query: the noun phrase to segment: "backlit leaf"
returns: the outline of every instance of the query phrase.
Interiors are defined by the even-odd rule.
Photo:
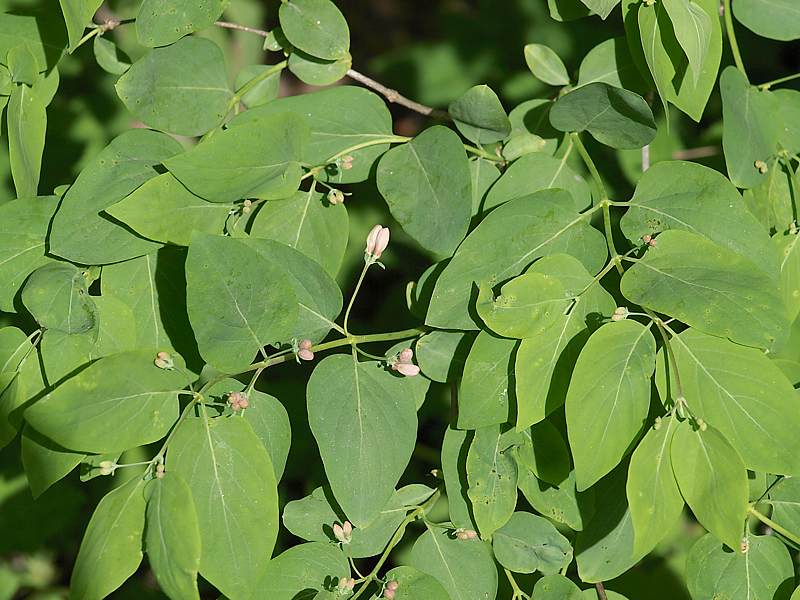
[[[41,327],[65,332],[70,334],[86,332],[94,327],[97,321],[97,308],[88,291],[86,279],[82,271],[73,265],[66,263],[52,263],[38,268],[27,280],[22,291],[22,302]]]
[[[472,141],[480,145],[496,142],[506,138],[511,130],[511,125],[507,115],[496,93],[486,85],[479,85],[473,87],[450,104],[448,111],[462,135]]]
[[[510,448],[504,447],[499,425],[478,428],[471,443],[466,462],[468,482],[468,496],[471,502],[473,515],[482,537],[487,539],[498,529],[508,522],[514,512],[517,500],[517,483],[518,473],[516,464],[511,454]]]
[[[458,415],[457,422],[460,429],[474,429],[496,423],[505,423],[509,418],[512,404],[508,398],[513,395],[513,390],[509,390],[509,378],[517,341],[498,337],[482,330],[476,338],[469,351],[464,366],[464,373],[459,386]]]
[[[569,78],[566,68],[558,55],[548,46],[541,44],[529,44],[524,47],[525,59],[528,67],[536,78],[547,84],[555,86],[563,86],[569,84]]]

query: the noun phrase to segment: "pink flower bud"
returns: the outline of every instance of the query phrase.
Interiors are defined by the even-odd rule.
[[[344,537],[343,529],[341,525],[337,523],[334,523],[332,528],[335,538],[340,541],[343,541]]]
[[[247,408],[249,405],[248,397],[246,393],[242,392],[231,392],[228,396],[228,401],[232,408],[236,410]]]
[[[155,366],[161,369],[170,370],[174,368],[174,362],[170,354],[164,351],[158,352],[154,361]]]
[[[386,587],[387,590],[391,590],[393,591],[397,589],[399,585],[398,581],[394,580],[390,580],[392,581],[387,582]]]
[[[413,352],[411,348],[407,348],[403,350],[398,354],[398,359],[400,363],[411,364],[413,356]]]
[[[467,534],[463,531],[458,531],[456,534],[457,539],[462,540],[462,541],[465,540],[469,539]]]
[[[314,358],[314,353],[311,351],[307,349],[300,349],[297,354],[300,359],[303,360],[308,361],[312,361]]]
[[[349,521],[345,521],[342,527],[344,535],[349,538],[352,534],[353,529],[352,525]]]
[[[352,532],[352,525],[347,521],[342,525],[336,523],[332,526],[334,537],[340,542],[344,544],[349,544],[351,540]]]
[[[420,371],[420,369],[417,365],[404,363],[395,363],[392,368],[397,371],[403,375],[408,377],[412,377],[418,375]]]
[[[249,407],[249,402],[246,398],[239,401],[239,408],[243,410]]]
[[[612,321],[617,322],[626,319],[629,313],[628,309],[625,307],[617,307],[611,317]]]
[[[384,227],[381,225],[375,225],[368,235],[365,252],[368,255],[375,259],[380,258],[382,254],[388,246],[390,235],[389,229]]]
[[[387,600],[391,600],[394,599],[396,593],[395,590],[392,590],[388,588],[384,590],[383,595]]]
[[[104,476],[113,474],[117,466],[113,461],[105,460],[107,461],[101,461],[98,465],[100,469],[100,474]]]
[[[338,588],[342,590],[347,589],[348,582],[348,578],[346,577],[341,577],[338,582]]]
[[[311,349],[313,345],[312,341],[308,339],[305,339],[299,342],[299,348],[302,349],[307,349],[305,350]]]
[[[352,590],[354,589],[356,581],[352,577],[347,580],[347,589]]]
[[[477,538],[477,532],[473,530],[466,530],[465,532],[467,536],[467,539],[473,539]]]

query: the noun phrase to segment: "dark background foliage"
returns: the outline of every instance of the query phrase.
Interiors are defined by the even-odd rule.
[[[499,93],[508,111],[521,101],[553,93],[532,77],[525,64],[521,47],[532,42],[550,45],[573,73],[588,50],[609,37],[624,35],[617,8],[605,23],[595,18],[560,24],[549,17],[546,0],[339,0],[351,28],[354,67],[420,102],[441,107],[477,83],[488,83]],[[0,600],[13,597],[63,598],[82,534],[94,506],[109,489],[134,474],[134,469],[121,470],[116,476],[79,483],[76,473],[55,485],[36,502],[31,499],[19,459],[19,443],[13,443],[0,452]],[[73,179],[85,163],[120,132],[136,124],[114,94],[114,79],[96,66],[90,43],[59,63],[62,85],[48,113],[49,122],[40,189],[45,193]],[[352,330],[360,332],[400,329],[418,323],[405,307],[406,283],[417,279],[431,259],[395,226],[392,243],[385,257],[386,271],[372,270],[352,317]],[[325,480],[305,414],[305,382],[312,368],[307,364],[270,370],[258,386],[281,399],[290,414],[293,431],[292,448],[280,491],[282,503],[304,496]],[[632,598],[688,600],[680,578],[688,548],[702,531],[687,519],[642,563],[608,586]],[[716,89],[699,126],[674,109],[669,129],[662,126],[651,148],[651,161],[690,157],[722,170],[720,97]],[[401,482],[434,482],[430,470],[438,467],[438,452],[449,412],[449,389],[435,383],[420,416],[420,432],[415,458]],[[350,188],[351,245],[338,281],[344,290],[350,290],[361,266],[362,239],[374,223],[392,224],[385,206],[371,181]],[[739,27],[739,39],[752,82],[758,83],[800,70],[800,45],[769,41]],[[591,153],[599,158],[615,199],[628,199],[641,165],[640,151],[619,151],[592,144]],[[213,28],[203,33],[225,47],[231,77],[244,65],[264,62],[260,37]],[[269,29],[275,22],[277,1],[233,0],[225,17],[231,21]],[[0,0],[0,11],[23,13],[35,11],[58,32],[63,23],[51,0]],[[113,597],[146,599],[162,597],[146,564]],[[392,105],[396,133],[410,136],[423,127],[424,117]],[[0,144],[0,203],[13,198],[6,144]],[[139,5],[135,0],[110,1],[101,11],[123,17],[134,16]],[[122,27],[112,35],[133,58],[143,50],[135,42],[133,29]],[[304,92],[304,85],[284,74],[283,95]],[[121,463],[149,458],[151,451],[142,448],[128,452]],[[276,551],[296,543],[284,529]],[[665,121],[658,102],[651,102],[660,126]],[[10,316],[0,313],[0,325],[11,324]],[[502,587],[498,597],[509,595]],[[723,64],[732,62],[726,53]]]

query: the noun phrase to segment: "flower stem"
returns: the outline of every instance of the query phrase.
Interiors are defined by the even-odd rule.
[[[512,588],[513,593],[512,600],[521,599],[526,599],[530,598],[519,586],[515,580],[513,575],[508,569],[504,568],[505,574]]]
[[[747,79],[747,74],[740,52],[734,29],[730,0],[724,0],[724,8],[723,6],[725,24],[728,40],[736,66]]]
[[[368,270],[373,263],[369,261],[365,261],[365,264],[361,272],[354,290],[351,296],[346,309],[343,322],[343,328],[345,335],[349,337],[348,325],[349,321],[349,317],[356,298]]]
[[[760,90],[769,90],[772,86],[791,81],[800,78],[800,72],[794,74],[766,82],[757,86]]]

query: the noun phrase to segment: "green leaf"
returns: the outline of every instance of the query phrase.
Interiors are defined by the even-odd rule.
[[[669,102],[699,123],[712,90],[716,82],[722,51],[722,34],[717,0],[694,0],[695,10],[701,10],[707,15],[710,26],[710,41],[701,68],[695,68],[691,77],[687,57],[677,37],[664,3],[658,2],[650,6],[642,5],[634,0],[624,0],[623,7],[626,32],[634,59],[645,75],[649,70],[664,105]],[[682,30],[681,38],[687,33]]]
[[[580,0],[548,0],[548,6],[550,15],[554,20],[564,22],[583,18],[590,15],[590,9]]]
[[[621,281],[621,291],[627,299],[656,311],[668,314],[706,333],[727,337],[735,342],[769,349],[785,335],[789,325],[787,310],[783,303],[778,281],[765,273],[746,258],[693,233],[672,229],[657,236],[657,246],[651,249],[626,272]]]
[[[492,543],[494,554],[500,564],[511,571],[518,573],[531,573],[538,571],[546,575],[552,575],[568,565],[572,560],[572,548],[568,540],[545,518],[525,512],[515,512],[507,523],[493,534]]]
[[[395,600],[414,600],[423,598],[426,600],[450,600],[451,598],[449,594],[435,578],[418,570],[413,567],[405,566],[399,566],[390,570],[386,575],[386,579],[399,582],[394,597]]]
[[[20,199],[37,195],[47,123],[45,105],[32,89],[24,85],[17,85],[10,95],[7,111],[7,126],[9,142],[9,164],[17,195]]]
[[[800,455],[796,433],[800,427],[800,418],[794,410],[797,400],[792,384],[773,362],[761,351],[743,346],[690,329],[672,338],[672,348],[677,365],[666,365],[663,350],[658,360],[657,384],[662,399],[675,398],[674,370],[678,370],[687,403],[693,413],[717,429],[734,445],[748,467],[754,470],[773,473],[800,474]]]
[[[500,288],[500,295],[495,296],[490,283],[479,283],[479,293],[476,305],[478,314],[489,329],[502,336],[520,339],[536,336],[553,326],[563,315],[572,303],[559,279],[555,277],[536,272],[527,272],[510,280]]]
[[[562,575],[550,575],[544,577],[537,581],[533,589],[532,600],[579,600],[581,597],[581,590],[571,580]]]
[[[165,134],[143,129],[135,129],[126,132],[116,138],[97,156],[88,163],[64,197],[53,220],[48,241],[50,253],[81,264],[109,264],[148,254],[160,246],[155,243],[142,239],[103,215],[104,209],[120,201],[145,182],[157,175],[156,166],[182,151],[180,144]]]
[[[800,531],[800,479],[793,477],[781,478],[774,486],[769,489],[768,498],[762,500],[771,506],[772,510],[771,518],[779,524],[793,532]]]
[[[748,504],[748,486],[746,469],[738,452],[718,430],[708,425],[705,430],[694,430],[688,421],[683,421],[676,428],[671,446],[671,455],[674,474],[682,495],[701,525],[730,548],[738,551]]]
[[[532,99],[518,104],[509,114],[509,118],[512,128],[509,143],[516,137],[534,135],[544,140],[544,145],[538,150],[549,155],[554,155],[563,134],[551,127],[549,120],[549,111],[553,101],[542,99]]]
[[[557,53],[548,46],[541,44],[527,44],[524,48],[525,59],[528,67],[535,77],[546,84],[554,86],[564,86],[569,84],[569,77],[566,68]]]
[[[722,99],[723,117],[723,148],[728,175],[735,186],[742,188],[751,188],[766,180],[768,175],[760,172],[756,165],[756,161],[768,163],[776,152],[781,126],[780,120],[776,118],[780,113],[779,102],[772,92],[760,90],[750,85],[745,75],[732,65],[723,70],[720,79],[720,91]]]
[[[275,471],[275,477],[277,481],[281,479],[289,452],[291,443],[291,427],[289,417],[283,405],[277,398],[257,390],[250,390],[249,395],[249,407],[243,414],[244,418],[249,422],[254,432],[262,442],[269,454]]]
[[[280,92],[280,85],[282,70],[275,70],[272,65],[262,65],[247,65],[239,72],[236,79],[234,88],[240,90],[253,82],[254,86],[241,96],[241,102],[245,104],[248,108],[252,108],[263,105],[276,99]],[[266,71],[271,71],[271,74],[265,76]]]
[[[796,175],[775,159],[769,163],[767,177],[762,179],[758,185],[752,188],[745,189],[743,195],[746,207],[755,218],[761,223],[765,230],[780,232],[785,231],[794,219],[793,199]]]
[[[170,471],[148,483],[144,491],[147,502],[144,546],[148,556],[148,561],[163,592],[172,598],[199,599],[197,587],[197,576],[201,554],[201,543],[198,519],[191,491],[182,477],[176,472]]]
[[[615,37],[604,41],[593,48],[584,56],[578,71],[578,81],[575,87],[581,87],[598,81],[615,87],[624,88],[642,94],[646,89],[645,85],[638,73],[624,37]]]
[[[511,125],[507,115],[496,93],[486,85],[479,85],[471,88],[449,105],[448,111],[460,133],[468,139],[480,145],[488,144],[505,139],[511,133]]]
[[[486,211],[508,201],[529,195],[534,192],[551,188],[559,188],[568,192],[572,197],[575,210],[583,210],[591,205],[591,198],[589,186],[581,176],[574,172],[567,162],[569,153],[560,158],[555,158],[543,153],[533,153],[522,157],[513,163],[490,189],[482,206],[482,210]]]
[[[681,515],[684,503],[673,472],[670,450],[677,421],[673,416],[657,421],[656,427],[650,428],[633,453],[629,466],[627,485],[626,489],[634,531],[634,552],[642,551],[649,552],[672,528]]]
[[[596,14],[605,20],[615,7],[619,4],[620,0],[581,0],[581,2],[589,8],[592,14]]]
[[[514,512],[517,500],[517,485],[518,473],[516,464],[511,455],[510,448],[504,447],[499,424],[476,429],[466,460],[466,468],[469,487],[467,493],[471,503],[475,522],[483,538],[488,540],[495,531],[508,522]]]
[[[477,215],[488,192],[494,183],[500,178],[501,174],[494,162],[481,158],[477,158],[469,160],[472,190],[472,208],[471,215]]]
[[[57,330],[72,334],[85,332],[93,328],[97,321],[97,312],[95,304],[88,292],[86,279],[83,272],[73,265],[66,263],[51,263],[36,269],[27,280],[22,291],[22,302],[42,328]]]
[[[566,132],[577,132],[588,131],[597,141],[615,148],[639,148],[650,143],[656,136],[656,125],[650,108],[642,97],[632,92],[597,81],[578,88],[559,98],[550,111],[550,123],[558,130]]]
[[[408,558],[409,565],[436,578],[447,591],[451,600],[483,600],[496,597],[498,581],[496,568],[489,543],[477,539],[460,540],[450,535],[445,529],[429,529],[416,540]]]
[[[290,71],[299,79],[305,83],[316,86],[325,86],[330,85],[342,79],[352,66],[352,58],[348,51],[343,57],[333,60],[323,60],[307,54],[295,49],[289,56],[287,64]]]
[[[228,112],[233,95],[228,85],[224,56],[220,48],[212,41],[197,37],[187,37],[167,47],[151,50],[132,65],[116,84],[117,94],[134,116],[150,126],[174,134],[190,136],[202,135],[220,124]]]
[[[513,390],[509,390],[509,377],[518,341],[498,337],[486,331],[480,331],[470,349],[464,365],[464,372],[459,386],[458,413],[457,423],[460,429],[475,429],[488,425],[508,422],[512,403],[509,400],[509,394],[513,395]]]
[[[232,205],[208,202],[190,192],[171,173],[164,173],[146,182],[124,199],[106,209],[108,214],[127,225],[141,236],[159,242],[188,246],[195,231],[211,234],[222,233]]]
[[[257,583],[249,593],[241,596],[254,600],[265,598],[272,600],[297,600],[314,597],[314,591],[324,590],[326,585],[350,574],[350,569],[347,559],[337,546],[329,543],[311,542],[292,547],[269,561]]]
[[[202,548],[199,572],[222,593],[231,598],[246,597],[257,583],[268,564],[277,536],[279,525],[277,485],[270,457],[248,423],[240,417],[209,419],[203,408],[201,417],[188,419],[180,425],[169,447],[166,467],[182,476],[189,486],[197,512]]]
[[[328,542],[336,540],[332,534],[332,525],[337,522],[341,523],[345,520],[333,499],[329,488],[316,487],[311,494],[301,499],[288,502],[284,507],[282,515],[282,521],[285,528],[295,536],[308,541]],[[361,529],[354,529],[353,535]]]
[[[16,435],[18,430],[22,429],[22,410],[18,410],[44,389],[45,384],[40,366],[38,355],[27,342],[19,351],[24,351],[22,360],[13,372],[0,373],[0,447],[6,446]]]
[[[58,205],[58,198],[53,196],[14,200],[0,204],[0,270],[0,310],[7,312],[14,312],[14,298],[29,274],[39,267],[49,263],[51,259],[46,256],[45,243],[49,223]]]
[[[137,477],[107,494],[97,506],[87,528],[77,556],[70,583],[70,598],[85,600],[101,600],[113,592],[135,573],[142,559],[142,540],[145,523],[146,504],[143,491],[145,481]]]
[[[467,529],[476,529],[471,514],[471,507],[467,493],[468,485],[466,469],[466,461],[470,445],[474,436],[473,432],[448,427],[445,431],[441,447],[441,462],[450,519],[454,526]]]
[[[704,236],[713,242],[749,259],[767,273],[776,275],[778,266],[775,255],[771,248],[768,234],[749,212],[736,188],[719,172],[699,164],[681,161],[664,161],[654,165],[642,175],[631,202],[631,206],[620,221],[620,227],[632,244],[638,245],[643,235],[654,235],[663,231],[678,229]]]
[[[94,37],[93,50],[96,62],[103,70],[111,74],[117,75],[121,75],[127,71],[131,65],[131,61],[129,57],[121,51],[115,43],[107,38],[98,35]]]
[[[349,51],[350,35],[346,20],[334,3],[329,0],[290,0],[281,4],[279,12],[280,25],[283,34],[293,46],[317,58],[328,60],[335,60],[343,57]]]
[[[303,149],[302,160],[311,165],[329,165],[316,176],[331,183],[353,183],[363,181],[369,177],[373,164],[389,147],[389,143],[393,138],[391,116],[382,98],[365,89],[352,86],[337,86],[332,88],[306,94],[278,99],[265,105],[243,112],[230,122],[229,127],[252,126],[265,116],[289,112],[302,116],[306,121],[311,132],[308,142]],[[352,155],[352,168],[344,170],[335,159],[333,164],[328,164],[331,159],[343,153]],[[385,137],[387,142],[380,143]]]
[[[556,486],[540,480],[524,465],[520,465],[518,487],[532,507],[542,515],[561,523],[576,531],[581,531],[594,515],[595,509],[595,493],[593,487],[583,492],[577,492],[575,485],[575,474],[574,470],[570,472],[567,478]]]
[[[417,428],[416,409],[410,391],[411,381],[394,375],[373,362],[362,363],[347,355],[328,356],[316,366],[308,384],[307,393],[309,424],[318,445],[328,479],[336,499],[349,520],[358,527],[365,527],[377,517],[390,498],[396,484],[409,462],[415,443]]]
[[[12,83],[25,84],[29,86],[35,85],[39,76],[39,71],[36,59],[26,45],[19,45],[10,50],[6,58],[6,62]]]
[[[465,332],[449,331],[430,331],[416,340],[415,347],[415,355],[417,362],[425,376],[434,381],[444,383],[457,377],[464,371],[464,366],[471,346],[474,341],[475,337]]]
[[[68,49],[71,54],[76,49],[86,27],[92,23],[92,18],[102,3],[102,0],[59,0],[59,1],[66,25],[69,39],[69,45]]]
[[[409,142],[389,150],[382,158],[377,169],[377,187],[386,201],[393,216],[408,234],[426,249],[440,256],[451,256],[468,231],[471,213],[471,203],[464,201],[469,198],[471,181],[468,161],[460,140],[455,133],[443,126],[434,126],[424,131]]]
[[[589,338],[576,363],[566,398],[566,413],[569,441],[575,464],[577,487],[579,491],[587,489],[614,468],[628,452],[632,443],[642,431],[650,404],[650,379],[655,370],[656,346],[650,329],[632,319],[604,325]]]
[[[323,194],[311,191],[299,191],[289,199],[266,202],[259,210],[250,228],[250,235],[255,238],[271,239],[291,247],[318,263],[331,277],[335,277],[341,267],[348,241],[349,227],[348,211],[343,204],[333,205],[323,200]]]
[[[708,53],[711,37],[711,17],[697,4],[692,0],[664,0],[664,6],[671,21],[676,39],[686,55],[693,80],[695,87],[702,73],[702,68]]]
[[[545,420],[538,423],[529,428],[522,431],[523,444],[514,448],[516,462],[529,470],[539,479],[556,486],[560,485],[565,482],[569,476],[571,468],[570,454],[566,443],[557,428],[549,421]]]
[[[751,0],[744,2],[735,3],[733,14],[740,23],[758,35],[772,39],[786,41],[800,38],[800,13],[797,9],[797,5],[791,0]]]
[[[794,572],[792,560],[786,546],[774,536],[747,535],[748,549],[746,553],[730,552],[713,535],[707,534],[693,545],[688,554],[686,576],[689,592],[694,600],[717,597],[735,600],[750,598],[755,599],[788,600],[794,581]]]
[[[470,296],[475,281],[492,280],[501,281],[520,274],[536,259],[546,255],[566,252],[576,257],[590,272],[595,273],[603,266],[607,252],[602,234],[588,225],[586,215],[575,214],[573,198],[563,190],[546,190],[507,202],[493,211],[468,235],[436,282],[426,320],[427,325],[440,328],[478,329],[469,312]]]
[[[211,26],[220,17],[229,0],[208,0],[200,2],[189,0],[145,0],[140,6],[135,22],[137,38],[140,43],[149,47],[164,46],[174,43],[184,36]]]
[[[174,357],[179,368],[172,370],[161,369],[152,364],[157,351],[139,350],[101,358],[45,395],[25,410],[25,419],[38,431],[65,448],[97,453],[110,453],[124,450],[159,440],[165,435],[178,416],[177,392],[190,382],[179,356]]]
[[[71,472],[87,457],[83,452],[73,452],[65,449],[37,432],[29,426],[24,426],[21,437],[21,457],[27,479],[33,498],[36,499],[54,484],[62,479]]]
[[[192,192],[212,202],[228,203],[246,197],[253,197],[270,199],[288,197],[298,189],[302,172],[299,163],[303,156],[303,149],[308,138],[308,128],[304,120],[297,116],[285,113],[256,119],[246,127],[233,127],[218,133],[186,152],[163,162],[178,180]]]

